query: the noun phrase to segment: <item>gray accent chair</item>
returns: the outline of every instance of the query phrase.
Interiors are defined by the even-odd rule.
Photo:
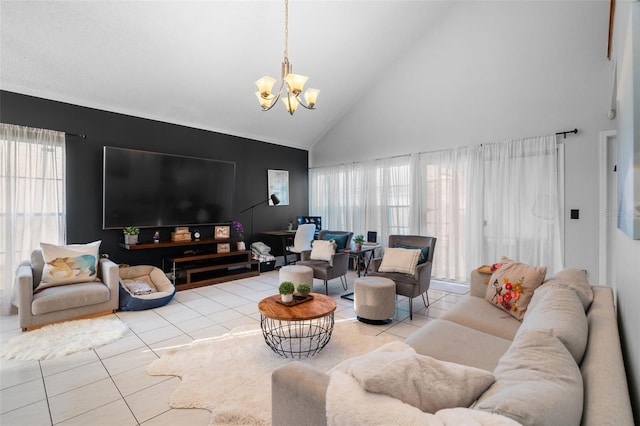
[[[98,316],[115,312],[118,308],[119,300],[119,266],[108,259],[100,259],[98,266],[98,281],[50,287],[34,295],[34,290],[41,282],[44,260],[41,250],[34,250],[31,255],[31,260],[23,261],[17,268],[15,288],[15,303],[18,307],[19,323],[23,331],[51,323],[78,318]]]
[[[429,306],[428,294],[427,291],[430,285],[432,265],[436,242],[436,238],[434,237],[407,235],[389,235],[388,247],[406,246],[417,247],[429,247],[427,259],[424,263],[417,265],[415,276],[394,272],[377,272],[383,258],[378,258],[372,259],[371,264],[372,271],[367,274],[371,276],[379,276],[391,279],[396,283],[396,294],[408,297],[409,301],[410,318],[412,321],[412,303],[414,298],[421,294],[425,307]]]
[[[349,253],[344,251],[336,252],[332,257],[332,261],[318,260],[311,260],[311,250],[306,250],[301,252],[301,260],[295,263],[299,265],[307,266],[313,269],[314,273],[314,278],[320,279],[324,281],[325,288],[325,292],[328,296],[328,281],[336,278],[340,278],[342,285],[345,290],[349,287],[346,279],[346,275],[348,271],[349,259]],[[324,236],[328,234],[341,235],[347,235],[346,248],[350,248],[351,239],[354,232],[342,231],[325,231],[318,233],[318,239],[322,240]]]

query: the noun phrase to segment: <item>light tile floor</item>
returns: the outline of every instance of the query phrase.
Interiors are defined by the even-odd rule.
[[[111,344],[58,359],[32,362],[0,359],[0,424],[4,426],[25,425],[94,425],[209,425],[209,411],[198,409],[172,409],[168,404],[169,396],[178,385],[180,378],[169,376],[149,376],[146,372],[147,364],[160,356],[165,348],[187,344],[194,340],[221,335],[238,326],[249,324],[259,326],[260,316],[256,303],[270,295],[277,293],[278,271],[271,271],[256,277],[189,290],[177,292],[171,303],[157,309],[132,312],[118,312],[114,314],[127,323],[130,329],[126,336]],[[373,335],[391,334],[405,338],[433,318],[438,318],[467,292],[467,286],[432,281],[431,288],[428,292],[431,305],[427,310],[418,296],[413,303],[414,314],[413,321],[409,321],[408,298],[398,297],[396,316],[390,325],[365,327]],[[339,297],[345,293],[338,279],[329,283],[329,293],[337,302],[336,320],[354,318],[353,302]],[[0,317],[0,344],[21,333],[16,315]],[[314,292],[324,292],[323,282],[315,279]],[[353,288],[354,273],[350,271],[348,276],[349,288]]]

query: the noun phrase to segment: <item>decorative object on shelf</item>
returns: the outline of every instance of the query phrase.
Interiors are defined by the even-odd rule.
[[[299,296],[307,297],[311,291],[311,286],[307,283],[300,283],[297,287],[297,292],[301,295]]]
[[[288,112],[292,115],[300,104],[307,109],[314,109],[319,91],[318,89],[308,88],[304,95],[304,103],[299,96],[302,92],[308,77],[303,75],[293,74],[293,69],[288,57],[288,0],[285,0],[285,23],[284,27],[285,39],[284,60],[281,66],[281,79],[280,86],[276,95],[272,93],[273,87],[277,80],[269,76],[264,76],[255,82],[259,90],[255,93],[263,111],[268,111],[275,105],[283,93],[284,87],[286,83],[286,93],[282,100]]]
[[[239,251],[240,249],[240,242],[243,242],[242,246],[244,247],[244,229],[243,224],[237,221],[233,221],[232,224],[233,229],[237,232],[238,236],[238,242],[239,240],[238,246]],[[246,248],[242,248],[243,251]]]
[[[155,243],[159,243],[160,239],[160,235],[159,231],[155,231],[155,232],[153,236],[153,242]]]
[[[228,239],[230,236],[230,227],[228,226],[215,226],[214,231],[214,238],[217,239]]]
[[[244,241],[238,241],[237,244],[237,250],[240,251],[245,251],[246,249],[246,245]]]
[[[194,239],[197,241],[201,238],[201,235],[199,230],[195,230],[193,234]]]
[[[189,232],[189,228],[187,227],[175,227],[175,232],[171,232],[171,239],[173,242],[184,241],[191,241],[192,239],[191,232]]]
[[[281,296],[281,301],[284,303],[291,303],[293,300],[293,294],[295,291],[295,286],[292,282],[288,281],[283,281],[279,286],[279,292]]]
[[[249,235],[250,237],[250,244],[251,242],[254,219],[254,208],[262,204],[270,201],[274,204],[272,205],[276,205],[280,204],[280,200],[276,194],[272,193],[268,199],[266,200],[261,201],[253,205],[242,210],[240,213],[243,213],[249,210],[251,210],[251,226]]]
[[[124,236],[125,244],[129,245],[133,245],[138,243],[139,228],[135,226],[128,226],[124,228],[123,227],[123,232]]]
[[[356,245],[357,250],[361,250],[362,248],[362,246],[365,241],[364,236],[361,234],[357,235],[356,235],[354,239],[354,242]]]
[[[218,243],[217,246],[217,253],[229,253],[230,251],[230,244],[228,243]]]
[[[288,225],[288,231],[292,231],[293,230],[293,226],[292,222],[289,222]]]

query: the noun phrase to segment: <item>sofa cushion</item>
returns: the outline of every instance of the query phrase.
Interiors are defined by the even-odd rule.
[[[535,267],[519,262],[513,262],[511,263],[503,263],[502,266],[493,273],[490,279],[485,298],[488,302],[500,307],[516,318],[522,320],[527,309],[527,307],[535,289],[541,285],[545,277],[547,269],[546,267]]]
[[[557,287],[560,286],[572,289],[580,299],[585,312],[586,312],[593,300],[594,296],[592,288],[587,279],[586,271],[577,269],[566,269],[559,272],[555,275],[544,282],[534,293],[543,292],[548,288],[553,286]]]
[[[441,318],[450,321],[511,341],[522,323],[502,309],[488,303],[482,298],[470,296],[464,296],[461,300],[444,313]]]
[[[495,369],[501,356],[507,351],[511,344],[511,340],[501,338],[449,321],[438,319],[431,319],[429,322],[408,337],[405,342],[415,348],[416,352],[425,355],[441,360],[452,362],[491,371]]]
[[[572,289],[565,287],[550,287],[548,291],[544,292],[541,301],[528,310],[515,338],[527,330],[539,330],[548,331],[562,342],[579,365],[586,349],[588,334],[588,328],[587,319],[580,300],[576,293]]]
[[[548,332],[526,330],[517,336],[512,345],[502,358],[494,373],[496,380],[484,394],[480,396],[473,408],[503,415],[525,425],[548,426],[580,424],[583,405],[583,384],[580,371],[573,358],[562,343]]]
[[[384,394],[418,408],[424,412],[434,413],[443,408],[468,407],[495,381],[492,373],[481,369],[444,361],[416,353],[412,347],[401,342],[393,342],[387,349],[386,345],[376,350],[343,362],[334,369],[350,375],[355,378],[366,391],[378,394]]]
[[[312,243],[312,248],[310,256],[310,259],[315,260],[331,261],[332,256],[335,254],[336,246],[335,242],[332,240],[314,240]]]
[[[97,267],[99,256],[99,248],[102,241],[97,241],[87,244],[76,244],[64,246],[59,246],[46,243],[41,243],[42,254],[45,262],[42,274],[42,281],[35,290],[35,293],[49,287],[54,286],[95,281],[97,278]]]
[[[420,249],[388,248],[384,252],[383,258],[377,271],[384,272],[397,272],[411,275],[415,275],[416,268],[419,258],[422,253]]]

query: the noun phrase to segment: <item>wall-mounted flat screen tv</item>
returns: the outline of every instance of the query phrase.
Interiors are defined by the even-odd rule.
[[[103,163],[103,229],[114,229],[128,226],[149,227],[165,227],[216,224],[232,221],[235,187],[235,163],[215,160],[104,146]]]

